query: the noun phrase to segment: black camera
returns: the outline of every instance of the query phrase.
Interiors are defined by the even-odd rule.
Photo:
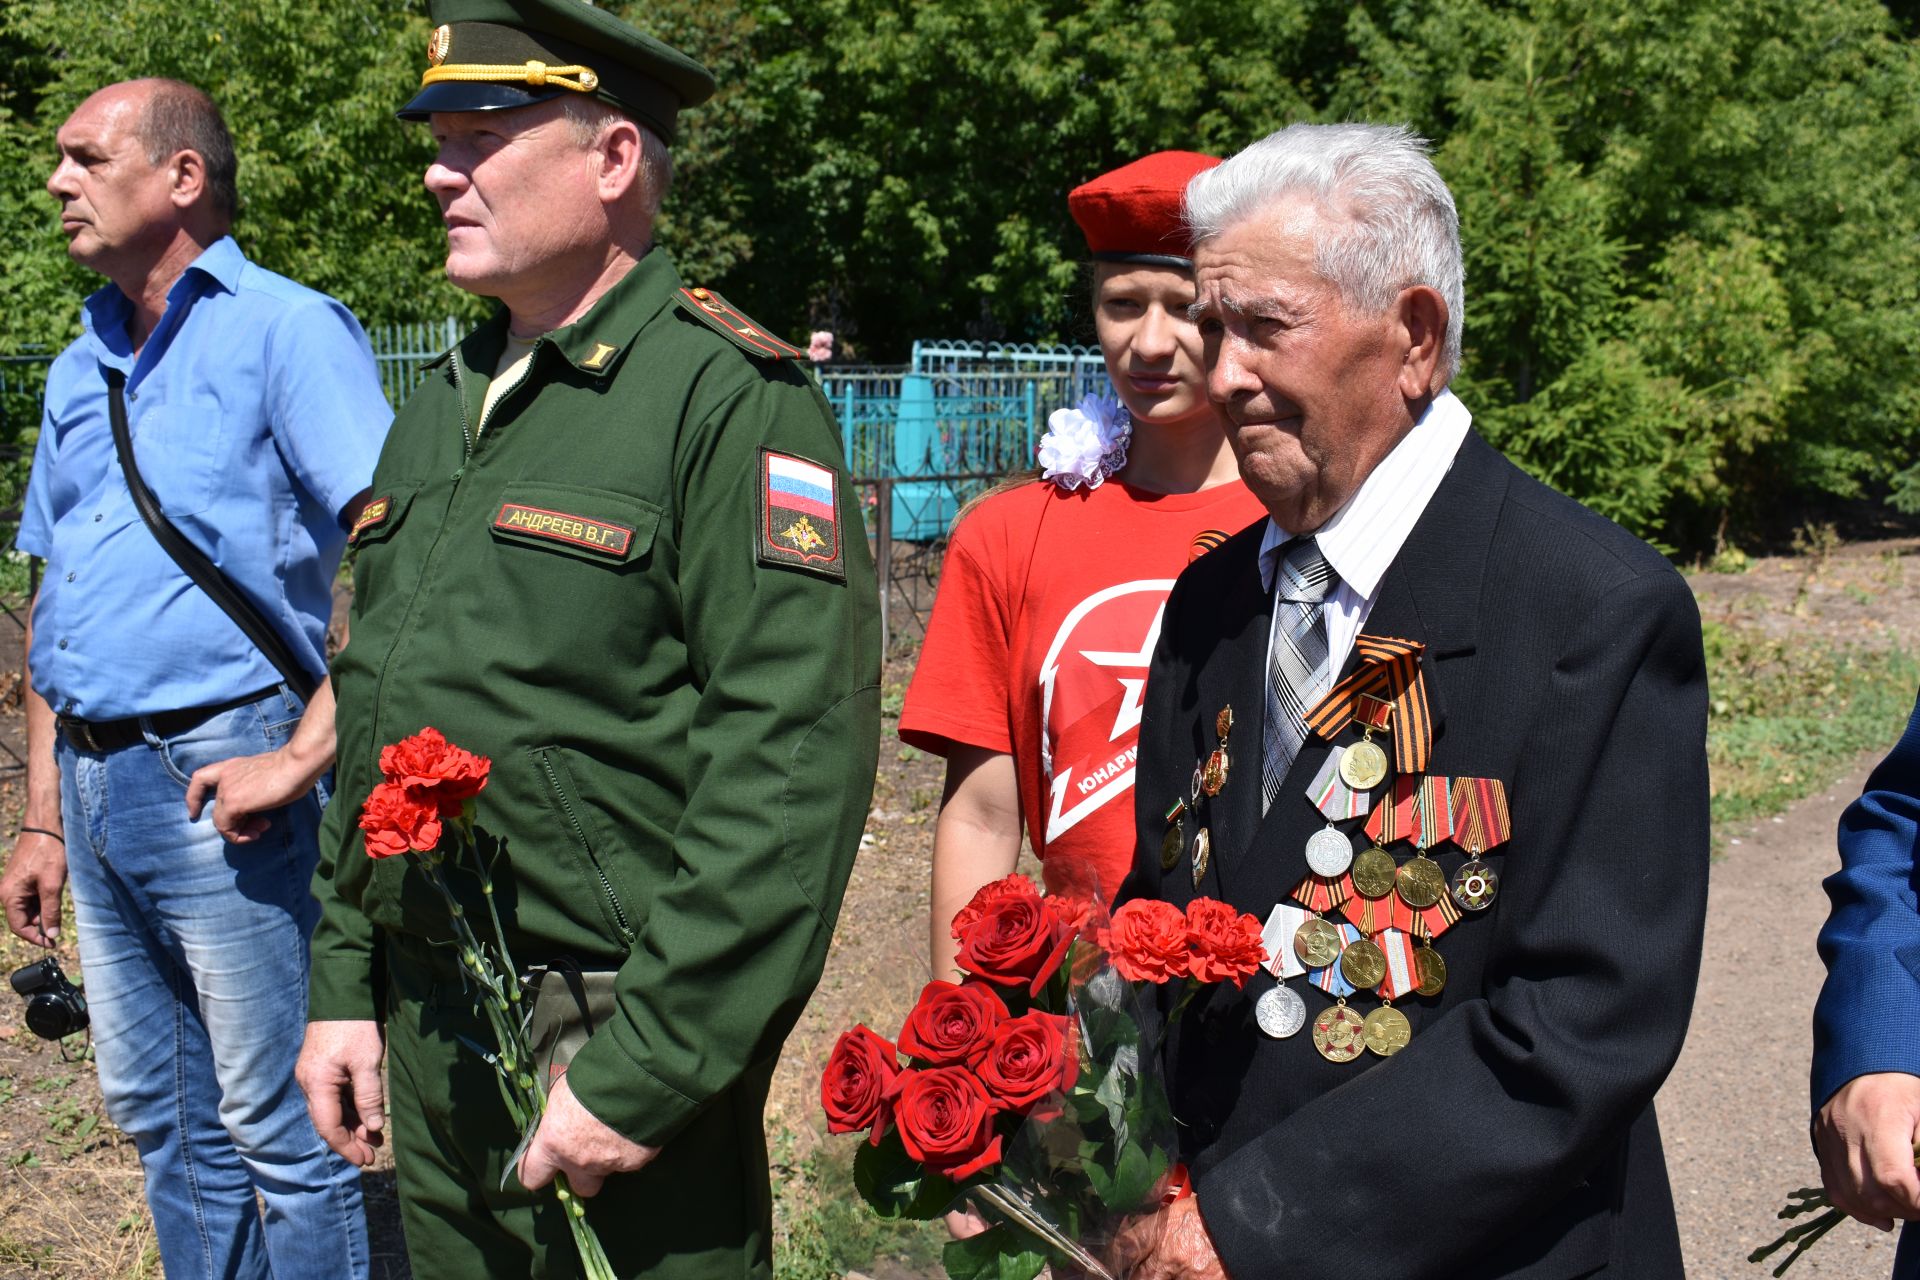
[[[10,977],[14,990],[27,1001],[26,1021],[30,1030],[43,1039],[56,1040],[86,1029],[90,1022],[85,996],[65,975],[55,957],[49,956],[13,972]]]

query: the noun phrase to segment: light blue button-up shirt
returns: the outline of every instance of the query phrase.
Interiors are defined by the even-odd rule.
[[[164,315],[136,358],[128,330],[133,305],[111,284],[85,301],[82,334],[49,369],[42,423],[16,547],[48,562],[33,614],[31,683],[57,712],[99,721],[215,704],[280,681],[276,668],[160,547],[135,508],[112,442],[104,368],[124,371],[133,446],[141,473],[169,519],[257,604],[313,676],[322,676],[333,579],[345,544],[342,511],[367,485],[391,419],[364,331],[341,303],[248,262],[230,237],[206,249],[170,288]]]

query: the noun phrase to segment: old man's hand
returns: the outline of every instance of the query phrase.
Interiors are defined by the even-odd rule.
[[[1127,1280],[1229,1280],[1193,1197],[1183,1196],[1156,1213],[1136,1220],[1123,1229],[1113,1247],[1117,1273]]]
[[[596,1118],[575,1098],[563,1074],[551,1090],[546,1111],[533,1140],[520,1161],[519,1174],[522,1184],[532,1191],[550,1183],[556,1172],[565,1174],[574,1193],[587,1198],[598,1193],[608,1175],[639,1170],[654,1159],[661,1150],[631,1141]]]

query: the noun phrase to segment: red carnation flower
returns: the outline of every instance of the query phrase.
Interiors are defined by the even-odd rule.
[[[1026,875],[1012,874],[981,887],[953,919],[950,931],[955,940],[961,939],[968,928],[996,902],[1008,897],[1039,897],[1039,891]]]
[[[881,1117],[883,1097],[899,1072],[895,1047],[861,1024],[840,1036],[830,1055],[821,1081],[821,1100],[830,1133],[846,1133],[875,1126]]]
[[[1230,981],[1237,987],[1261,967],[1267,957],[1261,938],[1262,928],[1255,916],[1240,912],[1227,904],[1210,898],[1198,898],[1189,903],[1185,916],[1191,950],[1189,961],[1191,976],[1203,983]]]
[[[887,1102],[907,1153],[929,1170],[959,1181],[999,1163],[1002,1153],[1002,1139],[993,1130],[994,1109],[984,1087],[972,1073],[961,1067],[944,1067],[902,1072],[888,1089]]]
[[[1113,913],[1111,926],[1100,931],[1100,945],[1109,953],[1118,972],[1125,980],[1161,983],[1189,976],[1189,933],[1185,914],[1176,906],[1159,900],[1137,899],[1126,903]]]
[[[491,761],[452,744],[436,729],[428,727],[381,750],[380,768],[387,781],[405,789],[412,800],[434,805],[444,818],[459,813],[466,801],[474,797],[486,786]]]
[[[1075,936],[1093,937],[1096,904],[1089,898],[1073,894],[1051,894],[1043,900],[1048,910]]]
[[[974,1064],[985,1052],[993,1029],[1008,1017],[1008,1009],[998,994],[984,984],[970,982],[962,985],[938,980],[928,983],[908,1017],[898,1039],[900,1053],[936,1066]]]
[[[415,801],[398,785],[384,782],[375,786],[364,804],[359,826],[365,833],[365,845],[368,855],[376,859],[390,857],[412,850],[426,852],[436,848],[442,836],[441,814],[434,805]]]
[[[1026,1115],[1043,1122],[1058,1118],[1063,1108],[1057,1103],[1044,1109],[1036,1106],[1048,1098],[1056,1098],[1072,1087],[1078,1075],[1078,1057],[1070,1018],[1035,1010],[1000,1024],[993,1030],[989,1046],[977,1068],[980,1079],[997,1109]]]

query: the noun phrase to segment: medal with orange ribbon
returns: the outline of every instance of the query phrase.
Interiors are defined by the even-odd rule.
[[[1491,905],[1499,890],[1499,876],[1481,855],[1509,839],[1511,834],[1511,818],[1504,785],[1500,779],[1461,777],[1453,781],[1452,804],[1458,815],[1453,839],[1469,854],[1468,860],[1455,874],[1451,888],[1452,899],[1463,909],[1478,912]]]
[[[1432,846],[1453,836],[1455,823],[1450,779],[1439,774],[1420,777],[1413,791],[1412,805],[1413,827],[1410,834],[1416,846],[1416,855],[1396,871],[1396,892],[1413,908],[1421,910],[1435,906],[1446,893],[1446,879],[1439,865],[1426,852]]]
[[[1382,713],[1369,709],[1376,703],[1390,704],[1394,768],[1402,775],[1424,772],[1431,754],[1433,728],[1420,659],[1425,647],[1417,641],[1362,634],[1354,640],[1360,666],[1338,683],[1307,714],[1304,721],[1311,732],[1327,740],[1353,722],[1375,726],[1385,722]],[[1356,761],[1348,754],[1357,775],[1365,757]]]

